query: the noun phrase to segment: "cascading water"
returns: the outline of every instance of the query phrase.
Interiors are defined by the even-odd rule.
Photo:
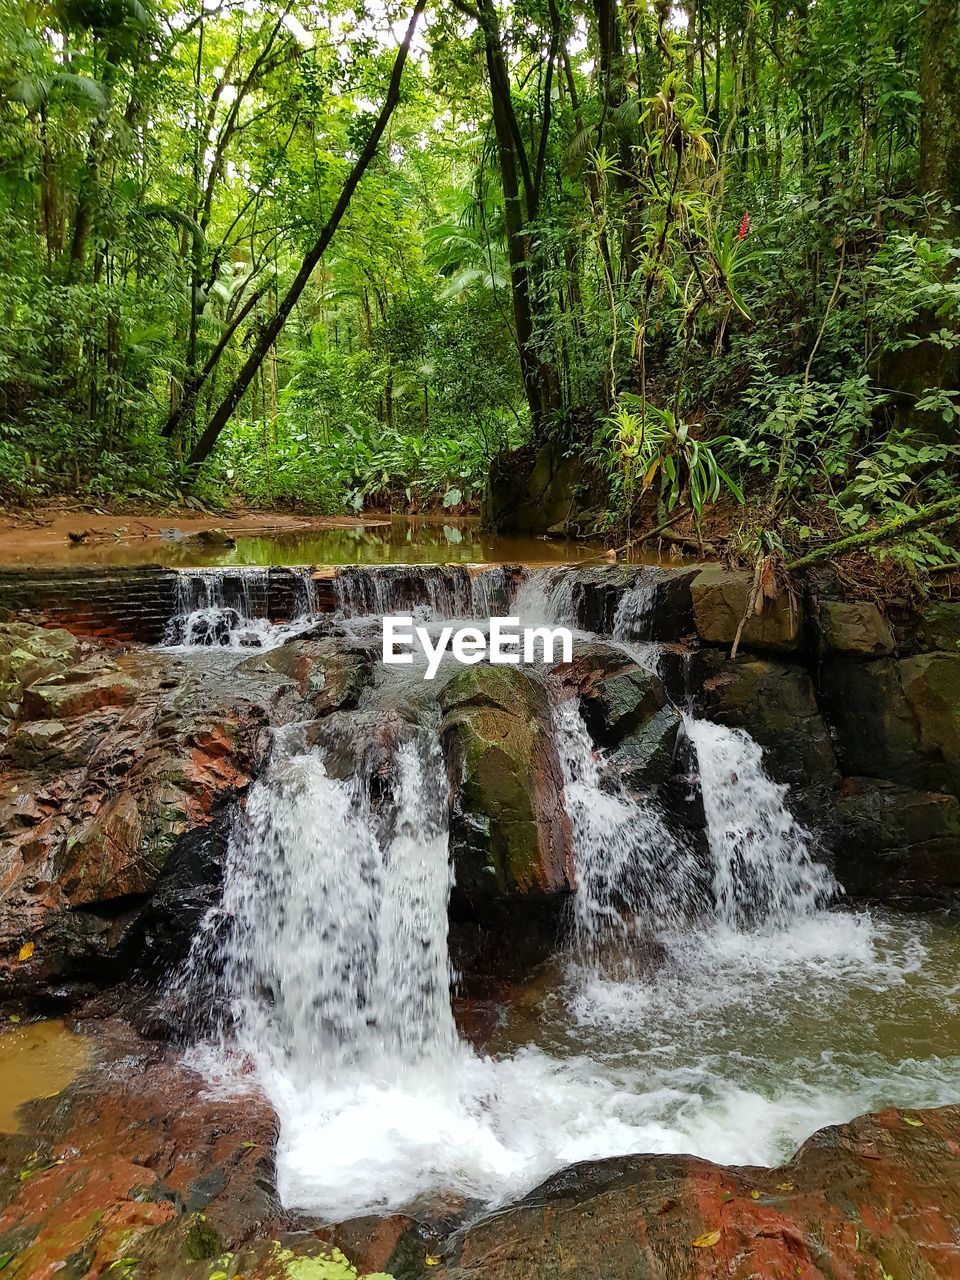
[[[421,680],[412,703],[412,684],[380,674],[360,709],[336,729],[354,742],[360,766],[344,781],[343,756],[279,741],[267,774],[254,786],[229,853],[223,901],[196,942],[184,983],[197,991],[213,972],[220,1033],[192,1056],[213,1078],[225,1062],[248,1062],[279,1116],[278,1185],[283,1204],[330,1220],[409,1206],[425,1195],[452,1192],[482,1205],[502,1204],[573,1161],[640,1151],[689,1153],[737,1163],[774,1163],[814,1130],[880,1104],[936,1104],[960,1092],[960,1064],[950,1047],[960,1025],[952,962],[936,931],[824,908],[836,885],[811,855],[808,835],[788,813],[785,790],[765,776],[760,748],[746,734],[688,718],[685,727],[695,751],[707,824],[708,857],[698,857],[677,837],[652,796],[634,796],[617,782],[590,741],[576,700],[554,702],[553,713],[579,886],[574,909],[577,946],[538,975],[535,1019],[528,999],[508,1004],[485,1057],[456,1037],[448,988],[446,780],[432,711]],[[535,623],[573,620],[572,574],[528,574],[509,610]],[[343,577],[340,612],[359,616],[401,603],[399,577],[382,573],[380,587]],[[921,1063],[914,1060],[911,1010],[934,1001],[942,1034]],[[431,611],[478,610],[482,598],[461,582],[426,600]],[[636,645],[647,605],[640,595],[618,613],[621,646]],[[364,735],[393,715],[403,726],[385,751],[366,751]],[[822,1024],[815,1010],[827,1005],[843,1013]]]
[[[472,572],[461,566],[417,566],[345,567],[336,574],[334,586],[340,614],[346,619],[371,619],[378,625],[384,615],[415,613],[425,619],[479,619],[506,614],[513,587],[510,571],[502,566],[483,567]]]
[[[281,755],[251,793],[244,825],[231,845],[222,914],[229,923],[221,948],[223,980],[230,1016],[242,1046],[305,1087],[320,1069],[334,1074],[347,1066],[392,1072],[436,1049],[449,1049],[456,1040],[448,994],[446,910],[449,881],[446,853],[445,777],[436,734],[400,744],[393,759],[389,815],[376,812],[367,773],[345,782],[328,776],[320,751]]]
[[[627,588],[623,591],[617,604],[613,621],[612,634],[614,641],[629,642],[648,639],[652,620],[652,613],[656,597],[656,582],[652,576],[652,571],[648,570],[643,579],[636,585]]]
[[[237,569],[191,569],[178,572],[176,610],[167,625],[164,645],[183,649],[216,648],[245,651],[275,648],[313,623],[315,616],[314,584],[308,568],[284,570],[292,583],[293,604],[292,617],[288,622],[274,623],[269,620],[269,570],[243,566]]]
[[[696,860],[672,835],[661,812],[652,801],[630,796],[620,784],[604,783],[599,754],[592,745],[576,699],[568,699],[554,709],[558,750],[564,777],[565,804],[571,822],[576,863],[577,891],[573,908],[578,948],[583,956],[594,956],[608,946],[626,945],[640,936],[668,927],[680,927],[692,914],[698,901],[699,878]]]
[[[810,857],[811,835],[793,817],[786,805],[787,788],[772,781],[763,769],[761,748],[746,732],[686,716],[683,725],[696,752],[712,865],[712,883],[718,921],[736,931],[756,925],[784,928],[827,904],[840,889],[830,870]]]

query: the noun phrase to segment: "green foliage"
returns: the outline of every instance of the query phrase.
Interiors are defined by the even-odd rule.
[[[700,519],[707,504],[715,502],[724,488],[738,501],[744,501],[740,487],[718,463],[713,449],[725,442],[721,437],[708,444],[696,439],[692,424],[676,418],[671,409],[652,406],[630,392],[624,392],[600,434],[599,445],[601,466],[605,448],[622,469],[624,495],[628,504],[633,501],[638,480],[643,491],[659,480],[660,504],[667,512],[672,511],[683,496],[687,497],[696,517]]]
[[[7,6],[0,28],[0,497],[21,502],[67,490],[96,502],[234,498],[320,510],[475,508],[494,453],[555,432],[574,451],[595,427],[594,456],[610,477],[609,508],[621,518],[651,489],[664,513],[688,502],[698,521],[714,501],[754,501],[789,539],[858,529],[919,509],[957,484],[960,417],[960,219],[950,183],[950,131],[922,127],[951,107],[935,87],[944,33],[930,30],[924,0],[819,0],[815,6],[700,0],[688,29],[676,20],[682,7],[614,2],[603,24],[594,9],[496,0],[430,9],[428,28],[404,72],[400,105],[336,235],[198,477],[183,464],[283,298],[335,203],[384,93],[395,50],[377,14],[337,0],[212,7],[139,0],[72,0],[58,6]],[[917,557],[942,555],[928,536]]]

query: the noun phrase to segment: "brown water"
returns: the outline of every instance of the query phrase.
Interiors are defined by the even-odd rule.
[[[118,527],[109,535],[100,533],[74,546],[66,535],[55,539],[32,540],[24,537],[17,547],[9,535],[0,544],[0,564],[62,567],[155,565],[175,567],[268,566],[297,565],[467,564],[489,563],[556,564],[602,561],[607,554],[603,544],[528,537],[499,537],[481,530],[477,520],[436,521],[413,518],[396,517],[379,522],[345,527],[300,528],[236,536],[235,547],[206,547],[190,536],[184,536],[173,522],[161,532],[147,536]],[[632,560],[655,564],[659,557],[638,552]]]
[[[62,1020],[51,1019],[20,1026],[9,1027],[0,1033],[0,1132],[19,1132],[22,1128],[19,1110],[26,1102],[54,1096],[71,1084],[92,1060],[92,1047],[90,1041],[70,1030]]]

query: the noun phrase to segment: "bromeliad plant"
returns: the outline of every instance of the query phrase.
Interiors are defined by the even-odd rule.
[[[714,448],[727,442],[724,436],[707,442],[697,439],[693,433],[694,424],[680,418],[670,409],[651,405],[633,393],[623,392],[604,425],[601,446],[616,465],[622,477],[622,490],[628,511],[632,505],[638,482],[643,492],[659,480],[659,504],[664,513],[674,510],[681,498],[686,495],[698,524],[706,506],[716,501],[724,488],[742,503],[744,499],[741,488],[718,463]]]

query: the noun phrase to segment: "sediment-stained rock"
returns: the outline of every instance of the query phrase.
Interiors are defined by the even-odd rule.
[[[704,642],[732,646],[743,623],[740,639],[742,647],[792,652],[800,645],[803,616],[802,610],[785,591],[774,600],[766,602],[761,613],[748,609],[753,580],[749,573],[718,568],[705,568],[693,580],[690,587],[696,631]]]
[[[138,930],[150,897],[178,845],[192,830],[216,825],[249,783],[267,744],[269,726],[287,719],[301,703],[294,681],[271,671],[238,687],[232,672],[211,661],[149,651],[115,656],[85,648],[66,651],[58,672],[43,671],[24,688],[0,760],[0,992],[68,998],[87,983],[114,980],[137,958],[130,951],[142,939]],[[59,719],[22,719],[54,705]]]

